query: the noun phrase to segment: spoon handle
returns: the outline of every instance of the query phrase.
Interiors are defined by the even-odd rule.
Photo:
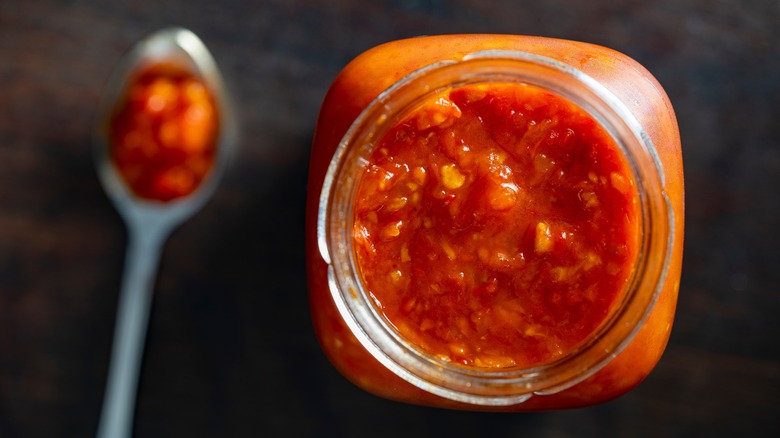
[[[129,238],[121,287],[107,384],[97,436],[99,438],[125,438],[131,435],[140,367],[147,328],[153,292],[153,284],[160,257],[163,239],[161,233],[137,232],[130,226]]]

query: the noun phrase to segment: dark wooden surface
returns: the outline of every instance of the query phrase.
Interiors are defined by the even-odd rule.
[[[93,436],[96,429],[105,382],[126,236],[122,222],[100,187],[91,160],[90,129],[101,87],[120,56],[142,35],[168,25],[183,25],[198,33],[214,53],[235,95],[242,132],[240,151],[212,202],[170,237],[158,276],[137,408],[136,437],[281,436],[388,437],[471,436],[772,436],[780,432],[780,223],[780,4],[775,0],[550,1],[336,0],[319,2],[295,0],[148,1],[0,0],[0,437]],[[333,77],[353,56],[381,42],[416,35],[458,32],[492,32],[542,35],[590,41],[621,50],[643,63],[663,83],[677,110],[683,139],[687,189],[685,261],[676,323],[668,350],[653,374],[636,390],[616,401],[593,408],[555,413],[496,415],[445,411],[397,404],[368,396],[345,381],[325,360],[314,338],[307,308],[302,232],[308,151],[319,105]]]

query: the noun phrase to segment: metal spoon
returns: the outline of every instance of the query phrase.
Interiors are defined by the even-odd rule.
[[[200,39],[191,31],[180,28],[168,28],[157,32],[140,41],[123,59],[111,77],[99,105],[94,142],[94,156],[100,180],[109,197],[125,221],[128,231],[128,244],[119,301],[109,373],[97,437],[123,438],[131,435],[139,372],[151,301],[153,284],[163,244],[172,230],[197,211],[207,200],[214,191],[235,143],[237,132],[221,75],[212,56]],[[122,179],[110,158],[109,123],[116,104],[122,99],[133,73],[144,66],[163,61],[178,65],[193,73],[203,81],[213,95],[219,114],[220,127],[215,161],[209,175],[191,195],[164,203],[135,197]]]

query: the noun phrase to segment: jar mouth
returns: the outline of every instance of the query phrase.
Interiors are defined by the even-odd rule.
[[[380,94],[357,118],[340,143],[329,166],[321,193],[318,217],[318,244],[321,255],[328,265],[329,287],[338,311],[359,342],[381,363],[401,378],[422,389],[442,397],[466,403],[497,406],[521,403],[535,394],[555,393],[578,383],[596,372],[618,354],[631,340],[649,314],[661,290],[670,259],[673,235],[673,213],[663,189],[663,172],[657,152],[638,121],[620,100],[597,81],[572,67],[549,58],[518,51],[483,51],[470,54],[459,61],[443,61],[426,66],[408,75]],[[544,89],[575,103],[600,124],[621,150],[638,185],[641,241],[629,288],[616,308],[593,334],[574,350],[550,362],[526,368],[502,369],[467,367],[436,359],[403,338],[378,311],[363,285],[355,259],[352,238],[352,205],[362,169],[375,145],[409,108],[442,90],[485,82],[509,82],[527,84]]]

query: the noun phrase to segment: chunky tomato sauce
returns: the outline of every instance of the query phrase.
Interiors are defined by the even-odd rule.
[[[632,174],[612,138],[588,114],[565,99],[531,86],[512,84],[493,84],[457,88],[428,101],[391,130],[378,143],[361,178],[354,207],[354,239],[357,262],[364,284],[382,314],[404,337],[438,359],[469,366],[494,368],[521,367],[548,362],[570,352],[608,317],[628,285],[638,252],[638,197]]]
[[[213,165],[218,127],[218,115],[213,98],[203,82],[185,70],[167,65],[156,65],[139,72],[128,88],[123,105],[117,109],[111,123],[112,156],[118,170],[133,192],[139,197],[163,201],[167,201],[188,195],[197,188]]]

